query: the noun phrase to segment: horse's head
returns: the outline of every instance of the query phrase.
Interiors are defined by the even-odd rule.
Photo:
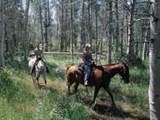
[[[123,66],[122,69],[119,73],[122,78],[122,79],[125,83],[129,83],[129,68],[127,64],[125,63],[119,63]]]

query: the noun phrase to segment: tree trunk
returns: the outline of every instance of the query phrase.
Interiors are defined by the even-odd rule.
[[[116,43],[116,52],[118,52],[119,40],[119,15],[118,8],[119,10],[118,4],[119,0],[116,0],[115,2],[116,16],[116,31],[115,35]]]
[[[2,48],[4,48],[3,44],[4,38],[4,22],[3,9],[3,0],[0,0],[0,67],[3,67],[4,65],[4,49]]]
[[[60,51],[63,51],[64,47],[64,0],[60,1],[62,2],[61,5],[62,9],[61,7],[61,38],[60,47]]]
[[[98,17],[98,5],[97,0],[96,0],[96,4],[95,8],[96,6],[95,10],[96,24],[96,32],[95,39],[96,41],[95,46],[96,60],[97,62],[97,54],[98,48],[97,44],[98,38],[98,19],[97,21]]]
[[[127,47],[127,53],[129,56],[129,61],[131,61],[131,58],[134,54],[134,16],[135,6],[136,0],[133,0],[131,3],[131,7],[130,11],[129,22],[128,37],[128,47],[127,45],[128,49]]]
[[[143,45],[142,56],[142,60],[145,60],[147,56],[148,46],[147,48],[148,44],[148,39],[150,31],[150,27],[147,27],[147,30],[145,32],[145,36],[144,40],[145,38]]]
[[[71,16],[70,21],[72,22],[70,22],[71,36],[71,50],[72,60],[73,62],[73,13],[72,2],[73,4],[72,0],[70,0],[71,8],[71,13],[70,18]]]
[[[88,1],[88,27],[89,37],[89,41],[92,47],[92,22],[90,21],[92,20],[91,16],[92,18],[91,13],[91,2],[93,1],[89,0]]]
[[[48,51],[48,27],[50,26],[50,22],[49,9],[49,0],[47,0],[47,4],[45,1],[45,24],[44,22],[45,31],[44,35],[45,41],[45,45],[46,43],[45,47],[45,51]]]
[[[43,32],[43,25],[42,18],[43,20],[42,15],[42,2],[43,1],[39,0],[39,15],[40,21],[41,35],[41,41],[44,49],[44,45]]]
[[[111,58],[112,54],[111,55],[112,51],[111,53],[112,49],[112,40],[113,36],[112,33],[113,31],[112,26],[113,28],[112,23],[113,16],[112,9],[112,1],[110,0],[109,3],[109,13],[110,11],[109,16],[109,36],[108,47],[109,45],[108,50],[108,61],[109,65],[111,62]]]
[[[85,9],[84,11],[85,5],[85,0],[83,0],[82,5],[82,12],[81,25],[81,46],[85,46],[84,45],[86,41],[85,36],[85,26],[84,19],[84,15]]]
[[[121,41],[120,48],[121,56],[125,55],[124,54],[123,45],[124,39],[123,41],[124,37],[123,38],[124,34],[124,17],[121,22],[121,37],[120,35]]]
[[[152,4],[151,6],[152,8],[152,12],[151,10],[152,15],[150,19],[151,37],[149,52],[150,70],[150,80],[148,93],[149,95],[149,101],[150,115],[150,119],[153,120],[160,120],[160,76],[159,78],[160,70],[160,28],[160,9],[160,1],[158,0],[151,0]]]
[[[27,61],[27,57],[28,55],[27,54],[28,44],[29,46],[28,41],[28,17],[30,2],[30,0],[26,0],[26,2],[25,9],[26,7],[25,11],[24,16],[25,14],[24,18],[25,16],[24,22],[23,33],[22,31],[23,39],[22,37],[23,41],[24,55],[24,61]]]

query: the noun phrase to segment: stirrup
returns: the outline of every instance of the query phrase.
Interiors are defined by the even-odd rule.
[[[84,84],[86,87],[88,85],[88,81],[85,81]]]

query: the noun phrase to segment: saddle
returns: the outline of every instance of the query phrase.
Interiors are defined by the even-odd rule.
[[[79,65],[78,63],[78,70],[79,70],[84,73],[84,63],[80,63]]]
[[[94,69],[98,69],[102,71],[103,73],[104,75],[102,76],[106,77],[106,75],[104,73],[105,73],[104,68],[100,65],[96,65],[95,62],[92,62],[92,64],[90,66],[91,71],[89,76],[89,82],[92,82],[90,80],[94,80],[91,78],[93,77],[93,73]],[[83,67],[85,66],[84,63],[80,63],[78,66],[78,70],[79,70],[84,74],[85,74],[84,71],[85,68]]]
[[[90,80],[93,73],[94,67],[96,67],[96,64],[94,62],[90,65],[90,71],[91,69],[90,73],[89,78]],[[84,72],[85,70],[84,71],[85,67],[84,68],[85,64],[84,63],[80,63],[78,66],[78,70],[79,70],[84,74],[86,73]]]

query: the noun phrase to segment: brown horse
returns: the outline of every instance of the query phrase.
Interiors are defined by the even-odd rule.
[[[114,64],[110,64],[99,66],[94,67],[94,68],[91,74],[89,82],[89,86],[95,86],[94,96],[93,100],[91,104],[92,105],[94,104],[98,93],[100,89],[100,88],[104,88],[107,91],[111,98],[112,102],[112,106],[115,106],[115,104],[112,93],[111,92],[109,85],[112,77],[113,77],[117,74],[119,74],[122,78],[122,79],[125,83],[129,83],[129,68],[127,64],[125,63],[118,63]],[[70,95],[70,89],[71,85],[75,82],[75,84],[74,88],[76,93],[79,85],[80,84],[84,85],[84,75],[83,71],[79,70],[78,66],[74,65],[69,67],[66,70],[67,74],[67,78],[68,92]]]

